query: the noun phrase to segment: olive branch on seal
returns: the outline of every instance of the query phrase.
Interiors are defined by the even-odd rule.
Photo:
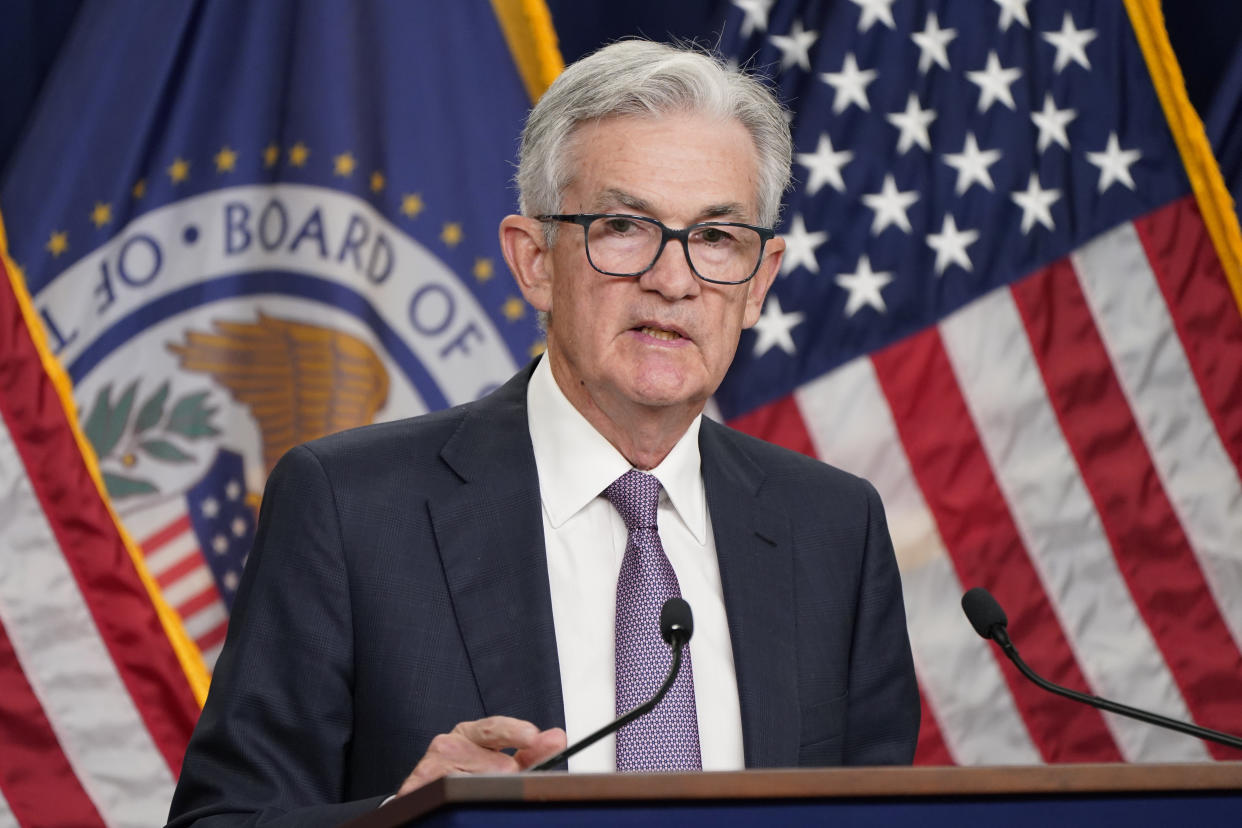
[[[166,463],[181,465],[195,459],[169,438],[174,436],[191,441],[220,434],[212,421],[216,409],[207,405],[208,391],[189,393],[178,398],[169,405],[170,383],[165,380],[153,394],[137,405],[139,380],[135,380],[124,388],[116,400],[112,401],[113,383],[106,384],[98,393],[84,421],[83,429],[99,460],[113,460],[126,469],[134,466],[141,455]],[[159,491],[154,484],[139,477],[104,470],[102,474],[109,495],[115,499]]]

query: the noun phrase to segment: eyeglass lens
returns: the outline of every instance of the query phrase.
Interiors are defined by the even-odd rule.
[[[593,220],[587,230],[587,252],[595,268],[613,275],[635,275],[650,269],[658,254],[663,233],[658,223],[618,216],[608,216]],[[759,233],[750,228],[732,225],[695,225],[689,235],[686,247],[692,267],[700,277],[713,281],[731,283],[743,282],[750,278],[757,266],[762,246],[762,239]]]

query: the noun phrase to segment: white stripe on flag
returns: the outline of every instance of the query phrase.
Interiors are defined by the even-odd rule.
[[[0,512],[4,517],[7,546],[5,566],[0,568],[0,617],[27,678],[43,708],[71,767],[106,823],[111,826],[148,826],[164,820],[175,780],[131,699],[103,642],[21,463],[0,464]],[[7,428],[0,420],[0,457],[20,457]]]
[[[187,505],[184,497],[180,495],[167,495],[154,504],[144,504],[140,510],[130,509],[119,513],[122,521],[135,541],[141,544],[154,534],[187,514]]]
[[[0,791],[0,828],[20,828],[19,824],[16,819],[3,795],[3,791]]]
[[[1174,510],[1199,561],[1203,573],[1236,644],[1242,648],[1242,486],[1209,415],[1138,235],[1130,223],[1107,232],[1070,256],[1098,329],[1102,333],[1113,367]]]
[[[222,623],[226,622],[228,617],[222,602],[217,598],[203,609],[183,619],[185,631],[191,638],[196,640],[215,629]]]
[[[958,764],[1034,764],[1042,762],[987,643],[973,633],[957,602],[963,591],[929,510],[916,482],[869,358],[859,358],[803,386],[794,395],[818,457],[869,479],[881,494],[901,569],[907,619],[922,691],[934,713],[946,745]]]
[[[205,665],[209,671],[213,670],[215,664],[219,658],[223,648],[223,642],[222,642],[206,650],[202,651],[202,657]]]
[[[212,574],[204,562],[200,562],[200,565],[164,588],[163,593],[165,599],[174,608],[196,596],[209,587],[214,588],[215,583]]]
[[[1098,693],[1188,721],[1191,717],[1173,677],[1133,601],[1099,517],[1053,411],[1023,323],[1008,289],[1001,289],[971,303],[939,323],[942,340],[990,464],[1042,584],[1085,676]],[[1211,758],[1200,742],[1129,719],[1107,716],[1106,721],[1127,761],[1205,761]],[[1018,641],[1023,631],[1013,630]]]
[[[200,556],[196,537],[191,526],[187,525],[183,531],[178,533],[160,546],[150,549],[144,548],[145,558],[149,571],[153,577],[158,577],[188,556]]]

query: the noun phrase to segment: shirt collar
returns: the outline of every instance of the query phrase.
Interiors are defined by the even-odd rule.
[[[564,395],[552,375],[549,359],[545,356],[537,365],[529,383],[527,393],[528,424],[539,478],[541,498],[553,529],[557,529],[633,466],[582,415]],[[701,417],[695,417],[688,429],[661,463],[649,472],[657,477],[678,516],[701,545],[706,540],[706,504],[702,478],[698,439]]]

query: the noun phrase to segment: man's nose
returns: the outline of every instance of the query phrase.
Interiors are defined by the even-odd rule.
[[[700,281],[695,275],[690,266],[683,243],[679,239],[670,238],[650,269],[639,277],[640,284],[646,289],[657,291],[665,298],[672,301],[697,294],[701,288]]]

